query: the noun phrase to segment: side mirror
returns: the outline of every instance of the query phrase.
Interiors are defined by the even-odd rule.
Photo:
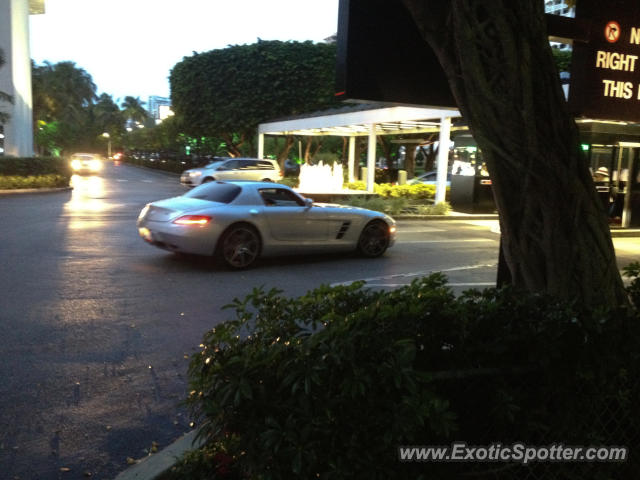
[[[307,209],[312,207],[313,203],[313,199],[309,198],[305,198],[304,200],[305,206]]]

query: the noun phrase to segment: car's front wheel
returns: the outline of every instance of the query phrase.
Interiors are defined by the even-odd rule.
[[[374,220],[367,224],[362,231],[358,243],[358,250],[363,256],[372,258],[381,256],[386,250],[388,248],[390,239],[389,228],[385,222],[378,220]]]
[[[235,269],[240,269],[248,267],[257,259],[260,253],[261,245],[260,237],[255,228],[247,224],[239,224],[231,227],[224,233],[220,241],[218,252],[225,264]]]

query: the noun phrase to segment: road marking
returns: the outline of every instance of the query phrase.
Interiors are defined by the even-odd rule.
[[[127,182],[130,180],[126,179],[116,179],[117,182]]]
[[[155,182],[153,180],[143,179],[142,182],[147,183],[151,183]]]
[[[396,274],[391,275],[352,280],[343,282],[332,283],[330,286],[347,286],[352,284],[357,281],[363,281],[367,283],[394,279],[416,277],[423,277],[436,272],[440,272],[444,273],[448,272],[470,270],[482,268],[493,268],[497,266],[497,264],[482,264],[480,265],[472,265],[448,268],[449,269],[429,270],[416,272]]]

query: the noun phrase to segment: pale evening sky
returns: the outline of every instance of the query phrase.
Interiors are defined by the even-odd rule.
[[[168,78],[171,68],[185,56],[233,45],[254,43],[257,39],[272,40],[321,41],[337,32],[338,0],[46,0],[46,14],[30,16],[31,57],[38,65],[47,60],[53,63],[69,60],[89,73],[97,87],[97,93],[109,93],[117,101],[127,95],[139,97],[146,102],[149,95],[169,96]]]

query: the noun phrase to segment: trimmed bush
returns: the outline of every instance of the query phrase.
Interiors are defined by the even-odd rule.
[[[66,159],[59,157],[36,157],[30,158],[2,157],[0,160],[0,175],[6,176],[10,175],[21,176],[38,175],[55,174],[71,176],[71,171],[69,163]]]
[[[68,186],[72,173],[68,161],[60,157],[42,157],[26,158],[4,157],[0,159],[0,189],[19,189],[32,188],[63,187]]]
[[[10,176],[4,176],[0,175],[0,190],[5,189],[18,189],[41,188],[50,188],[67,187],[69,184],[69,177],[63,175],[53,174],[48,175]]]
[[[406,185],[393,185],[388,183],[376,184],[374,186],[374,193],[384,198],[402,198],[414,200],[430,200],[434,199],[436,189],[434,185],[420,184]],[[356,190],[366,190],[366,183],[359,181],[345,184],[345,188]]]
[[[640,445],[640,419],[635,410],[640,398],[640,320],[637,312],[625,307],[612,312],[592,312],[540,295],[530,295],[510,289],[471,290],[456,298],[439,273],[390,292],[366,290],[361,283],[336,287],[323,286],[295,299],[283,297],[279,291],[258,289],[227,307],[235,310],[235,317],[205,334],[201,352],[193,356],[189,370],[191,391],[187,402],[209,445],[192,461],[209,460],[199,468],[190,461],[190,478],[226,478],[212,470],[212,455],[228,463],[229,478],[260,479],[345,479],[492,478],[630,478],[639,467],[636,457],[623,464],[565,463],[527,465],[487,463],[400,463],[396,449],[402,445],[448,445],[457,440],[473,445],[520,442],[536,445]]]

